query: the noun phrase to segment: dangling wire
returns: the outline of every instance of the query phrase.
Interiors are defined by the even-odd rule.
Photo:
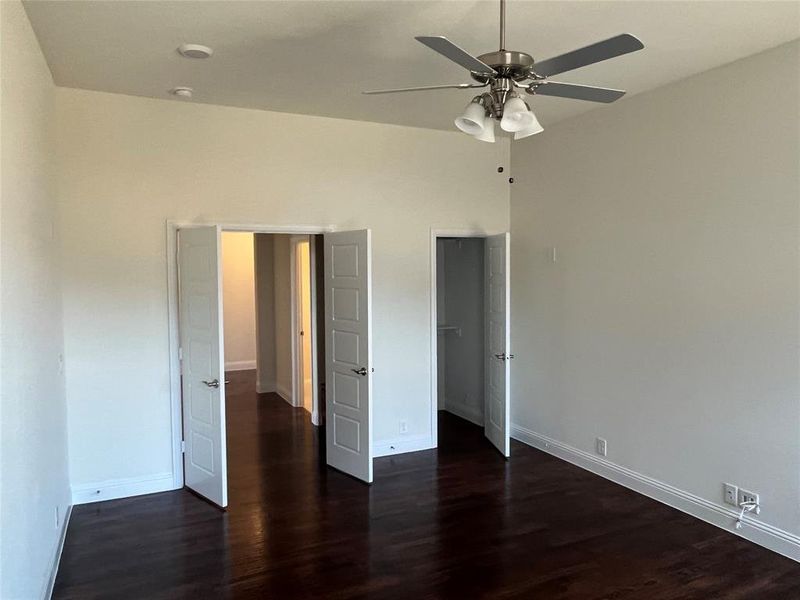
[[[743,522],[743,518],[745,513],[756,512],[757,515],[760,509],[759,504],[753,501],[748,502],[742,502],[740,505],[741,511],[735,522],[735,529],[741,529]]]

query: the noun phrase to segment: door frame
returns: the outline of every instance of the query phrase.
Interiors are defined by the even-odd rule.
[[[506,232],[505,231],[495,232],[479,228],[467,229],[449,229],[431,228],[430,233],[430,297],[431,301],[430,310],[430,343],[431,351],[430,374],[431,380],[430,407],[431,448],[438,447],[438,338],[437,323],[438,319],[437,286],[437,238],[484,238]]]
[[[317,298],[316,279],[316,258],[315,245],[309,234],[293,234],[290,240],[291,304],[291,316],[292,338],[291,342],[292,352],[292,404],[296,407],[302,407],[303,403],[300,398],[304,384],[301,377],[302,365],[300,358],[302,351],[299,347],[298,332],[300,328],[300,294],[297,286],[298,280],[297,244],[304,242],[309,243],[309,274],[310,278],[309,287],[311,303],[310,312],[310,335],[311,353],[312,409],[310,416],[313,425],[319,426],[319,404],[317,346],[318,335],[316,313],[315,307]]]
[[[279,234],[316,235],[338,230],[332,225],[324,226],[302,225],[268,225],[196,220],[192,221],[166,220],[167,294],[168,324],[169,386],[172,441],[172,465],[173,489],[184,488],[183,437],[181,378],[179,351],[180,347],[178,293],[178,249],[177,238],[179,229],[207,226],[219,226],[222,231]],[[315,368],[313,383],[317,385]]]

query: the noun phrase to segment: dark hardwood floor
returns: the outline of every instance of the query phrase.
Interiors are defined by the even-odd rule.
[[[185,490],[75,507],[53,596],[59,599],[126,598],[411,599],[441,598],[600,599],[800,599],[800,565],[522,444],[512,442],[512,458],[506,462],[483,437],[481,429],[446,413],[440,419],[440,449],[375,460],[375,483],[370,487],[319,464],[319,437],[301,409],[293,409],[276,395],[255,395],[253,372],[230,373],[228,416],[230,507],[224,513]]]

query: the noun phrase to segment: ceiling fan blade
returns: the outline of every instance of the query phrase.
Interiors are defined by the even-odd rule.
[[[532,93],[536,95],[552,96],[597,102],[608,103],[614,102],[623,96],[626,92],[623,90],[605,88],[576,84],[547,81],[540,84],[533,89]]]
[[[463,83],[459,84],[450,84],[402,88],[392,89],[374,90],[362,91],[362,94],[369,95],[386,94],[390,93],[407,92],[424,91],[446,89],[465,89],[470,88],[485,87],[484,84],[478,84]]]
[[[547,77],[599,62],[643,49],[644,45],[635,37],[626,33],[608,39],[546,60],[535,62],[533,69],[537,74]]]
[[[488,75],[498,75],[495,70],[453,43],[446,38],[441,36],[417,36],[415,39],[454,62],[458,64],[472,72],[480,73]]]

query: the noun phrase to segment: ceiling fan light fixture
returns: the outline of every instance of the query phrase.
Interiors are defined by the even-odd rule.
[[[545,130],[531,110],[530,113],[533,117],[533,121],[531,125],[524,129],[514,133],[514,140],[518,140],[540,133]]]
[[[476,136],[484,132],[486,122],[485,109],[479,97],[475,97],[466,107],[463,114],[455,119],[454,123],[459,130],[470,135]]]
[[[491,143],[495,143],[495,125],[494,120],[490,117],[485,119],[484,127],[482,132],[473,136],[477,140],[486,142]]]
[[[503,115],[500,124],[503,130],[514,133],[525,129],[531,126],[536,120],[528,105],[518,96],[512,96],[504,103]]]

